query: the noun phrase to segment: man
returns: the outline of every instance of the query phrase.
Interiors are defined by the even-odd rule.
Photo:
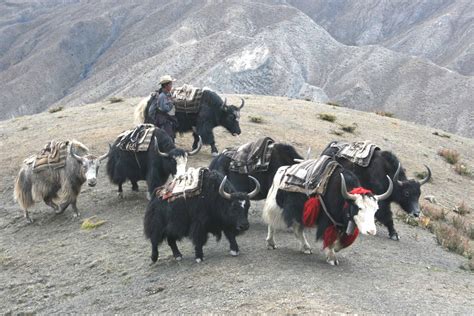
[[[169,74],[164,76],[160,77],[160,83],[161,87],[157,93],[152,94],[150,100],[152,103],[149,108],[149,117],[154,118],[154,122],[156,126],[164,130],[174,141],[175,137],[175,131],[177,127],[177,120],[175,116],[175,109],[172,97],[171,95],[172,85],[175,80]]]

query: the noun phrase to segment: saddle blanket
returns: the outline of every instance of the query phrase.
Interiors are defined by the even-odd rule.
[[[229,168],[230,171],[242,174],[249,174],[253,172],[263,172],[268,170],[269,165],[272,152],[275,141],[269,137],[263,137],[254,142],[247,143],[237,148],[228,148],[222,153],[232,159]]]
[[[205,173],[209,172],[209,168],[201,167],[199,168],[189,168],[185,174],[179,176],[174,178],[171,182],[163,186],[157,188],[155,191],[156,196],[160,198],[169,202],[173,201],[180,198],[190,198],[199,195],[202,191],[202,187],[203,177]]]
[[[117,147],[122,150],[127,151],[137,152],[142,151],[147,151],[151,142],[154,131],[156,127],[152,124],[140,124],[134,128],[126,131],[120,134],[117,139],[119,140]]]
[[[327,187],[327,184],[331,176],[335,169],[339,165],[332,157],[323,155],[317,159],[306,160],[298,164],[292,165],[284,168],[284,173],[279,189],[286,191],[304,193],[308,195],[324,195]]]
[[[177,112],[192,113],[198,113],[200,108],[200,103],[202,95],[202,89],[197,88],[190,85],[185,85],[177,88],[172,91],[172,95],[174,102],[175,108]]]
[[[323,152],[322,155],[326,155],[340,157],[348,160],[362,167],[366,167],[369,165],[375,150],[380,149],[377,145],[374,144],[369,141],[363,141],[350,143],[340,142],[334,141],[329,144]]]
[[[70,141],[58,141],[52,140],[46,144],[40,152],[25,159],[24,163],[32,166],[34,172],[39,172],[46,169],[58,169],[64,167],[66,163],[67,153],[68,155],[67,149]]]

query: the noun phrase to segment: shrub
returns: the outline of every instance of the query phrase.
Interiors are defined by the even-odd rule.
[[[341,130],[343,130],[345,132],[352,133],[356,130],[357,126],[358,125],[352,124],[354,125],[341,125]]]
[[[423,214],[431,219],[436,221],[440,220],[444,220],[446,217],[446,213],[444,209],[438,206],[434,205],[430,203],[422,202],[421,207]]]
[[[263,118],[259,116],[250,116],[249,119],[250,122],[259,124],[262,123],[263,123]]]
[[[395,116],[394,113],[382,111],[376,111],[375,113],[378,115],[386,117],[393,118]]]
[[[444,158],[446,162],[453,165],[457,163],[459,161],[460,153],[455,150],[445,148],[438,150],[438,155]]]
[[[336,116],[331,114],[324,113],[320,113],[319,116],[320,119],[323,120],[331,122],[334,122],[336,120]]]
[[[460,233],[457,229],[445,223],[439,223],[434,226],[434,231],[436,238],[437,242],[442,246],[453,252],[457,253],[464,256],[468,256],[470,252],[469,241],[465,238]]]
[[[340,107],[341,105],[338,103],[333,101],[329,101],[325,104],[331,105],[336,107]]]
[[[465,163],[461,162],[457,163],[456,163],[454,167],[455,172],[462,176],[471,176],[472,174],[468,167]]]
[[[454,211],[455,212],[462,216],[470,213],[470,209],[469,208],[464,201],[459,205],[455,206]]]
[[[421,180],[422,179],[426,178],[428,176],[428,172],[425,170],[420,172],[415,172],[414,174],[416,178]],[[433,178],[430,178],[429,182],[431,182],[431,179]]]
[[[65,108],[62,106],[58,106],[56,107],[52,107],[48,109],[49,114],[50,113],[53,113],[58,112],[63,110]]]
[[[331,130],[330,133],[338,136],[342,136],[343,134],[343,132],[338,130]]]
[[[437,131],[436,131],[432,133],[433,135],[445,138],[451,138],[451,136],[447,134],[438,133]]]
[[[119,97],[111,97],[108,99],[110,103],[115,103],[122,102],[123,100],[123,98]]]

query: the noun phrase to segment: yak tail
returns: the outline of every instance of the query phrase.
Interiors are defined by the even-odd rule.
[[[115,182],[115,167],[117,163],[118,158],[118,154],[115,147],[112,147],[112,149],[110,154],[108,157],[106,167],[106,171],[110,181],[115,184],[119,184]]]
[[[15,180],[14,189],[14,198],[19,204],[22,209],[25,210],[34,205],[34,200],[32,194],[32,184],[31,175],[28,175],[26,170],[22,168],[19,173]]]
[[[135,108],[134,113],[134,124],[136,125],[141,124],[145,122],[145,112],[147,105],[148,101],[150,98],[150,96],[147,97],[142,99]]]

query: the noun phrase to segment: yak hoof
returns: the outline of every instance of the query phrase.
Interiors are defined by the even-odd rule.
[[[394,232],[396,233],[391,234],[389,237],[391,240],[398,241],[400,240],[400,238],[398,234],[399,233]]]
[[[74,214],[73,212],[73,218],[80,218],[80,216],[81,216],[79,212],[75,212]]]
[[[335,259],[333,259],[327,258],[327,261],[330,265],[335,266],[339,265],[339,263],[338,259],[333,258]]]
[[[33,220],[28,216],[26,217],[25,218],[25,219],[27,223],[28,224],[32,224],[33,222]]]
[[[239,252],[234,250],[230,250],[230,255],[235,257],[239,255]]]
[[[123,199],[124,198],[123,193],[124,192],[118,192],[118,194],[117,194],[120,199]]]
[[[312,254],[312,250],[309,248],[303,248],[302,250],[301,248],[301,252],[304,254],[307,254],[308,255]]]
[[[272,243],[268,243],[267,241],[267,249],[269,250],[273,250],[277,248],[278,247],[274,244]]]
[[[205,260],[202,258],[197,258],[195,259],[196,263],[200,263]]]
[[[214,157],[216,157],[220,154],[217,152],[211,152],[211,156]]]
[[[176,257],[175,258],[176,261],[181,261],[182,260],[182,256],[178,256]]]

